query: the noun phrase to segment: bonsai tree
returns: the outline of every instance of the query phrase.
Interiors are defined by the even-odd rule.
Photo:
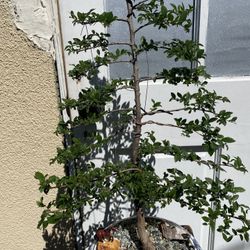
[[[79,115],[67,121],[60,121],[57,132],[65,137],[66,147],[58,148],[56,157],[51,161],[64,165],[71,166],[71,173],[63,177],[51,176],[38,172],[34,175],[39,181],[39,190],[45,194],[54,189],[58,190],[58,196],[46,204],[42,197],[38,204],[44,209],[38,226],[44,228],[49,224],[53,224],[63,219],[72,218],[73,213],[82,206],[91,205],[96,202],[101,203],[117,195],[133,204],[139,238],[143,249],[155,249],[146,229],[145,222],[145,211],[156,206],[166,207],[174,201],[201,215],[204,222],[214,228],[216,219],[222,217],[221,224],[216,227],[227,242],[235,236],[248,241],[250,225],[246,217],[249,208],[238,202],[239,193],[244,191],[242,187],[237,187],[231,179],[215,180],[209,178],[201,179],[167,165],[162,176],[156,174],[155,167],[150,158],[159,152],[172,156],[176,162],[188,161],[200,168],[207,168],[219,171],[226,171],[229,167],[241,172],[247,171],[239,157],[222,154],[220,165],[211,160],[204,160],[195,152],[171,143],[168,138],[156,138],[154,131],[142,132],[145,125],[152,124],[178,130],[182,136],[192,139],[193,135],[200,136],[203,149],[212,157],[218,149],[227,150],[230,143],[234,142],[233,138],[222,134],[221,127],[237,121],[232,112],[217,109],[217,104],[230,102],[227,98],[207,89],[209,75],[205,72],[205,67],[200,64],[200,60],[206,58],[201,44],[191,40],[174,39],[170,41],[159,41],[141,36],[140,31],[150,26],[162,32],[176,26],[189,33],[192,26],[190,15],[193,10],[192,6],[170,4],[166,6],[163,0],[120,0],[126,2],[127,10],[126,18],[117,16],[110,12],[97,13],[93,8],[86,13],[71,12],[72,24],[91,27],[97,23],[109,28],[116,22],[124,22],[129,30],[127,37],[123,37],[118,41],[113,41],[109,32],[98,32],[93,29],[81,38],[74,38],[65,49],[70,53],[83,53],[83,58],[68,73],[74,80],[87,79],[92,85],[80,91],[78,99],[65,99],[61,105],[62,110],[76,109]],[[142,107],[140,83],[149,80],[153,82],[160,81],[165,85],[181,86],[188,91],[166,93],[167,103],[162,103],[158,100],[152,100],[151,108],[146,110]],[[158,51],[164,53],[167,60],[187,62],[185,67],[162,68],[156,73],[149,76],[141,76],[140,55],[148,52],[153,53]],[[121,136],[125,132],[129,135],[125,137],[130,156],[124,160],[118,154],[115,161],[105,161],[100,165],[93,161],[98,152],[109,152],[120,146]],[[131,72],[129,76],[98,80],[100,67],[111,66],[115,63],[129,63]],[[133,90],[134,104],[119,105],[121,88]],[[111,132],[109,134],[97,129],[97,125],[112,120],[109,124]],[[168,123],[160,122],[154,118],[158,113],[166,116],[173,121]],[[92,51],[93,59],[84,59],[84,53]],[[167,110],[168,103],[175,103],[177,109]],[[232,227],[234,220],[238,221],[236,229]],[[110,108],[109,103],[113,103],[114,109]],[[211,201],[214,205],[214,209],[211,208]]]

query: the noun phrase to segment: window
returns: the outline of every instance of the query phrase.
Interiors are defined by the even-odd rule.
[[[207,38],[204,42],[206,45],[207,58],[205,63],[207,67],[207,71],[213,76],[243,76],[250,75],[250,24],[249,20],[250,12],[250,1],[242,0],[219,0],[203,1],[206,2],[208,10],[207,31]],[[141,55],[140,59],[141,73],[144,76],[154,73],[164,65],[164,67],[181,66],[188,66],[187,63],[181,62],[177,64],[170,60],[166,60],[165,56],[160,52],[152,57],[150,52],[147,54]],[[145,30],[140,31],[140,35],[157,40],[170,40],[173,38],[188,39],[192,39],[191,33],[187,34],[181,28],[172,28],[165,32],[159,31],[148,26]],[[125,2],[114,0],[105,1],[105,9],[108,11],[113,11],[118,16],[124,16],[126,8]],[[126,23],[116,23],[109,28],[109,31],[115,40],[121,40],[128,32]],[[128,75],[129,69],[129,65],[114,64],[110,68],[110,75],[114,77],[119,76],[124,77]],[[184,0],[185,5],[192,4],[194,2],[198,7],[200,0]],[[175,0],[175,4],[179,4],[183,2],[183,0]],[[201,11],[201,13],[201,18],[206,18]],[[201,26],[200,29],[204,29],[206,28]]]
[[[214,76],[241,76],[250,75],[250,4],[250,0],[209,0],[207,36],[207,57],[206,61],[207,71]]]
[[[140,55],[139,59],[140,63],[140,74],[143,76],[147,76],[157,72],[164,67],[166,68],[170,68],[174,66],[189,66],[188,62],[179,62],[177,63],[170,59],[166,59],[166,57],[161,50],[156,53],[154,52]],[[155,27],[148,26],[138,32],[138,36],[143,36],[147,39],[152,39],[156,41],[170,41],[174,38],[185,40],[187,39],[192,40],[192,32],[186,33],[183,28],[177,27],[172,27],[166,31],[159,30]],[[108,32],[112,34],[112,38],[117,41],[124,41],[123,37],[127,37],[128,31],[128,27],[126,23],[119,22],[114,24],[109,28]],[[107,11],[113,11],[115,15],[125,18],[126,16],[126,6],[125,1],[109,0],[105,0],[106,6],[105,6]],[[124,63],[122,64],[117,64],[111,65],[110,69],[110,73],[111,77],[128,77],[129,72],[131,72],[129,69],[130,65],[126,64],[124,67]],[[184,0],[185,6],[192,5],[193,0]],[[173,2],[177,5],[183,2],[182,0],[176,0]],[[170,2],[166,0],[164,0],[167,5]],[[138,0],[134,2],[139,2]],[[116,49],[115,47],[111,49]]]

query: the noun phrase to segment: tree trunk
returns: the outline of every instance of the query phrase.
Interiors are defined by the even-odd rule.
[[[135,30],[133,22],[133,2],[129,0],[126,0],[127,6],[127,19],[129,30],[130,36],[130,40],[132,56],[132,60],[131,60],[133,72],[132,79],[133,77],[134,97],[135,103],[135,107],[134,114],[135,112],[134,123],[134,131],[133,129],[134,135],[132,149],[132,154],[131,159],[133,164],[139,167],[140,163],[139,154],[139,147],[141,136],[141,126],[142,128],[141,122],[142,118],[141,109],[140,93],[139,78],[139,69],[138,60],[136,52]],[[155,250],[155,247],[146,230],[145,219],[141,206],[138,206],[136,211],[137,215],[137,225],[138,233],[142,246],[143,250]]]
[[[147,231],[146,230],[145,219],[144,214],[141,208],[139,208],[137,212],[137,228],[141,243],[144,250],[155,250],[155,247]]]

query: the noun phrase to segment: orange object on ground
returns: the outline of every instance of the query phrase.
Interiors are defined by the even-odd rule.
[[[97,250],[120,250],[120,241],[118,239],[114,239],[111,241],[98,241],[97,246]]]

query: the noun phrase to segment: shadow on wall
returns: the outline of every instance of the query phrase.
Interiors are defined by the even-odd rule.
[[[63,221],[58,223],[52,228],[51,232],[47,231],[49,230],[44,230],[43,234],[43,238],[45,242],[45,248],[42,250],[68,250],[75,249],[75,244],[73,230],[72,221],[68,221],[68,222]]]
[[[112,137],[107,145],[92,151],[90,155],[78,160],[76,168],[84,170],[86,163],[91,160],[96,163],[97,167],[110,162],[115,163],[119,162],[121,156],[127,156],[129,153],[129,149],[127,145],[131,140],[130,128],[123,124],[123,120],[127,118],[127,117],[117,112],[112,112],[100,121],[99,126],[95,124],[82,126],[83,125],[77,126],[74,130],[75,137],[82,140],[82,142],[90,144],[94,142],[91,135],[98,133],[104,138]],[[81,213],[82,219],[81,217],[82,222],[86,222],[88,225],[84,224],[84,249],[93,249],[96,242],[95,235],[98,228],[107,226],[115,221],[123,218],[123,213],[128,213],[135,210],[131,209],[129,201],[125,200],[118,196],[108,199],[102,203],[96,202],[87,208],[83,208],[84,212]],[[111,110],[117,110],[121,109],[125,110],[129,108],[130,103],[121,101],[121,96],[118,96],[110,105]],[[79,115],[82,119],[86,119],[88,113],[83,110],[79,110]],[[78,190],[78,196],[84,195],[83,190]],[[98,218],[98,223],[96,223],[94,218]],[[92,221],[89,226],[88,221]],[[100,84],[101,80],[96,83]]]
[[[132,114],[126,113],[126,110],[131,110],[132,105],[129,101],[123,100],[122,95],[118,93],[113,101],[109,103],[109,107],[112,111],[105,115],[98,124],[82,125],[78,125],[73,129],[74,137],[90,145],[94,143],[93,136],[98,133],[104,138],[110,138],[109,142],[101,148],[97,148],[88,155],[78,159],[68,166],[70,174],[74,174],[77,169],[84,170],[87,164],[90,160],[96,163],[99,168],[109,162],[121,164],[121,159],[125,165],[129,159],[131,152],[132,135],[131,131],[132,125]],[[81,246],[83,243],[82,249],[93,249],[96,243],[95,235],[96,231],[99,227],[106,227],[113,223],[123,219],[124,214],[129,216],[133,216],[135,211],[134,206],[130,201],[117,195],[117,196],[106,200],[106,202],[101,203],[97,201],[92,206],[84,207],[79,210],[80,220],[84,225],[84,235],[74,235],[76,226],[74,221],[65,222],[61,222],[54,226],[51,231],[44,230],[43,237],[47,246],[42,250],[68,250],[75,249],[76,245]],[[102,79],[96,78],[89,85],[100,87],[106,83],[106,79]],[[89,111],[83,108],[78,110],[80,118],[84,120],[89,116]],[[84,195],[84,190],[78,189],[74,194],[80,197]],[[100,110],[95,108],[93,112],[102,112],[102,106]],[[154,159],[149,159],[150,164],[154,164]],[[149,211],[149,215],[153,215],[156,211]],[[117,112],[117,110],[125,110],[122,112]],[[81,94],[78,95],[80,99]]]
[[[99,134],[103,138],[109,138],[108,143],[101,147],[94,150],[87,156],[85,156],[78,160],[74,167],[76,169],[84,170],[89,161],[94,162],[96,166],[101,167],[108,163],[118,164],[119,166],[126,165],[130,158],[133,135],[131,132],[133,126],[132,122],[133,116],[131,109],[133,106],[132,99],[127,98],[128,93],[124,96],[121,92],[117,92],[113,100],[108,105],[109,112],[102,118],[98,124],[76,126],[73,131],[76,138],[80,139],[83,143],[87,143],[90,145],[94,143],[93,135]],[[82,208],[81,219],[83,226],[84,233],[83,237],[84,245],[84,249],[94,249],[96,242],[95,235],[98,228],[107,226],[124,218],[124,215],[129,216],[134,216],[135,207],[127,198],[117,195],[101,203],[97,201],[89,207]],[[96,78],[89,82],[92,87],[101,87],[106,84],[107,80],[105,79]],[[78,109],[79,117],[83,120],[89,117],[89,113],[84,106]],[[98,105],[92,107],[93,113],[103,112],[103,107]],[[154,160],[153,157],[147,160],[150,165],[154,165]],[[78,190],[79,197],[84,196],[84,190]],[[85,99],[84,94],[79,93],[79,98]],[[149,215],[153,215],[156,211],[149,211]],[[127,192],[126,188],[120,192],[125,193]],[[112,182],[111,178],[109,181]]]

